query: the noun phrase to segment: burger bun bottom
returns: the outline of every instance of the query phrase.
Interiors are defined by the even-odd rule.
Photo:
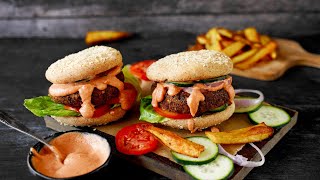
[[[86,118],[81,116],[79,117],[62,117],[52,116],[52,118],[53,118],[59,122],[60,124],[72,126],[95,126],[107,124],[111,122],[116,121],[123,117],[125,114],[127,112],[120,107],[118,107],[111,110],[105,114],[99,117],[95,118]]]
[[[232,104],[228,106],[225,110],[211,114],[193,118],[189,119],[181,119],[177,120],[169,118],[166,118],[166,121],[165,121],[160,124],[167,126],[178,129],[183,129],[193,131],[188,128],[188,122],[189,120],[193,120],[193,129],[200,130],[205,129],[212,126],[219,124],[224,121],[229,119],[232,115],[234,113],[235,107],[234,102],[232,102]]]

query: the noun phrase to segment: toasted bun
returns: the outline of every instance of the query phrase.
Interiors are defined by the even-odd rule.
[[[45,76],[46,76],[47,80],[53,83],[62,83],[60,84],[70,83],[81,80],[86,79],[90,79],[95,76],[95,75],[108,70],[114,67],[123,65],[121,53],[117,50],[113,48],[105,46],[94,46],[73,54],[67,56],[61,59],[50,65],[46,72]]]
[[[231,105],[227,107],[224,111],[219,112],[208,115],[192,118],[193,122],[194,129],[200,130],[219,124],[224,121],[229,119],[232,115],[234,113],[235,107],[234,103],[231,104]],[[160,123],[162,124],[173,128],[189,130],[191,131],[188,127],[188,121],[191,119],[182,119],[176,120],[168,118],[165,119],[169,119],[167,121]]]
[[[201,50],[199,51],[192,51],[182,52],[177,54],[173,54],[165,57],[152,64],[147,70],[147,77],[151,80],[160,82],[167,81],[190,81],[206,79],[213,78],[221,76],[228,74],[232,71],[233,64],[230,58],[224,54],[220,52],[212,50]]]
[[[53,118],[59,122],[64,125],[77,126],[94,126],[103,125],[111,122],[116,121],[123,117],[125,114],[127,112],[120,107],[117,107],[105,114],[97,118],[85,118],[81,116],[82,117],[62,117],[52,116]]]

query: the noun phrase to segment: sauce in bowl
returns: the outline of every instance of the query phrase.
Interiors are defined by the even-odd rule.
[[[51,140],[49,143],[50,144],[59,150],[64,158],[63,162],[57,158],[56,154],[51,151],[46,145],[38,152],[32,149],[32,155],[31,162],[34,169],[38,172],[46,176],[56,178],[63,178],[74,177],[86,174],[93,171],[103,165],[108,159],[110,155],[110,148],[109,144],[106,139],[103,138],[98,135],[91,133],[72,131],[74,132],[68,132],[58,136]]]

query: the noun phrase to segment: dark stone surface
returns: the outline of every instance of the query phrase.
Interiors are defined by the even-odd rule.
[[[318,151],[320,143],[320,118],[319,114],[320,108],[320,69],[306,67],[294,67],[287,72],[280,79],[270,82],[259,81],[235,76],[233,82],[235,88],[249,88],[262,90],[265,95],[266,101],[298,110],[299,114],[298,123],[266,156],[266,162],[262,167],[256,168],[246,177],[250,179],[317,179],[320,175],[320,155]],[[54,61],[70,53],[78,51],[87,47],[82,39],[0,39],[0,109],[5,110],[21,120],[24,124],[42,136],[46,136],[53,132],[45,127],[43,119],[36,117],[26,110],[22,105],[23,99],[46,94],[50,84],[44,77],[45,70]],[[109,44],[108,45],[118,49],[122,52],[125,64],[144,59],[159,58],[169,54],[185,50],[189,44],[193,43],[195,35],[183,32],[161,33],[140,34],[129,40]],[[32,175],[28,171],[26,160],[28,150],[36,141],[0,124],[0,179],[31,179]],[[167,179],[159,175],[116,158],[110,167],[112,171],[103,178],[113,179]],[[301,43],[304,48],[313,53],[320,53],[320,49],[317,42],[320,42],[320,35],[293,38]]]

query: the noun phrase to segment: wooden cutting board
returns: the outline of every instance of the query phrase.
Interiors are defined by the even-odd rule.
[[[122,128],[128,125],[140,122],[138,119],[138,113],[135,111],[129,111],[127,115],[121,120],[107,125],[89,128],[90,130],[94,130],[98,132],[103,132],[111,145],[112,151],[117,156],[139,165],[171,179],[192,180],[191,176],[184,172],[183,168],[172,159],[170,151],[167,147],[160,145],[155,152],[140,156],[128,156],[118,152],[115,147],[114,138],[115,134]],[[286,125],[280,129],[276,129],[273,137],[255,144],[260,148],[265,156],[285,134],[296,124],[297,120],[298,112],[284,107],[280,107],[288,112],[291,117],[291,121]],[[246,114],[234,114],[230,119],[220,124],[219,129],[223,131],[234,129],[237,129],[251,125]],[[251,146],[245,145],[234,145],[236,146],[223,147],[228,151],[233,154],[237,153],[246,157],[250,160],[257,161],[261,160],[258,154]],[[57,131],[66,131],[76,129],[73,127],[60,125],[59,123],[50,117],[45,117],[46,126]],[[242,179],[254,168],[246,168],[235,165],[235,169],[231,179]],[[192,136],[204,136],[204,132],[199,132],[191,134],[189,131],[172,129],[167,127],[161,127],[173,131],[183,137]]]
[[[280,77],[290,68],[296,66],[307,66],[311,67],[320,68],[320,55],[310,53],[303,49],[300,44],[294,41],[285,39],[275,39],[278,45],[278,49],[277,50],[278,54],[277,58],[269,62],[262,62],[246,70],[242,70],[235,68],[233,69],[232,74],[249,78],[268,81],[274,80]]]

